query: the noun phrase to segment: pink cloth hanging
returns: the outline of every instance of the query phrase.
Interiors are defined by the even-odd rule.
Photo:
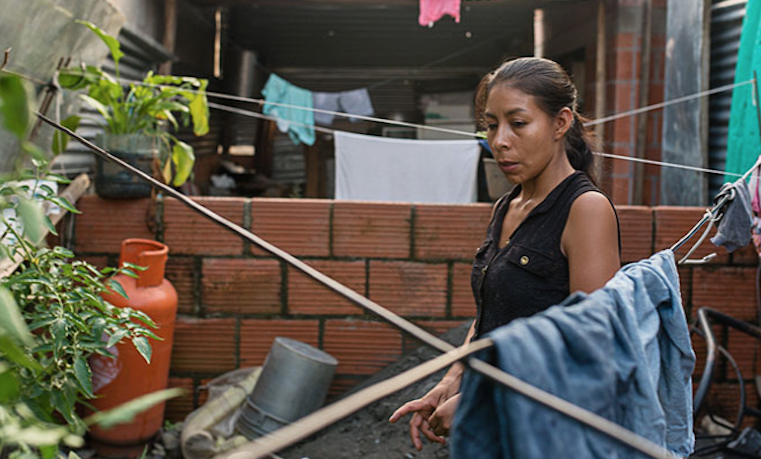
[[[420,0],[420,7],[419,24],[422,26],[431,26],[437,21],[447,14],[453,17],[458,24],[460,21],[460,12],[461,0]]]
[[[753,211],[752,226],[751,225],[752,240],[757,252],[761,257],[761,165],[752,171],[749,185],[749,189],[751,194],[751,206]]]

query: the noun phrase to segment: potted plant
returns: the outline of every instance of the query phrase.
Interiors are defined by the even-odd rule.
[[[150,71],[141,84],[131,83],[125,87],[119,77],[119,61],[123,55],[117,40],[104,32],[93,24],[85,21],[76,21],[92,30],[108,46],[115,64],[116,78],[96,67],[85,65],[79,68],[64,69],[59,74],[58,81],[61,87],[72,90],[87,89],[87,94],[81,95],[83,101],[99,112],[104,120],[104,133],[98,136],[96,142],[111,153],[146,172],[176,186],[182,185],[191,174],[195,158],[193,148],[170,133],[170,128],[175,131],[182,125],[187,125],[192,121],[194,135],[201,136],[208,132],[208,105],[205,92],[208,81],[203,79],[165,75],[155,75]],[[96,190],[102,197],[117,198],[140,197],[150,195],[151,186],[113,164],[96,157]]]

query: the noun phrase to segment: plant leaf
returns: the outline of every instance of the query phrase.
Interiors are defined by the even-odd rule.
[[[68,143],[69,137],[66,133],[56,130],[53,136],[52,151],[56,156],[66,150]],[[68,128],[73,131],[76,131],[81,121],[81,117],[75,115],[71,115],[60,122],[61,125]]]
[[[125,55],[120,49],[120,45],[117,39],[109,35],[91,22],[80,20],[75,22],[85,25],[99,37],[106,45],[108,47],[114,61],[115,65],[116,74],[119,75],[119,60]]]
[[[125,299],[129,299],[129,297],[128,296],[119,282],[113,279],[109,279],[107,282],[109,287],[117,293],[124,297]]]
[[[26,368],[32,369],[36,372],[42,370],[42,368],[39,363],[35,360],[6,333],[4,333],[0,329],[0,355],[17,364]]]
[[[20,139],[24,139],[30,126],[32,113],[29,104],[30,94],[28,91],[28,87],[19,77],[4,75],[0,77],[0,115],[2,115],[4,126],[17,137]]]
[[[86,360],[81,355],[76,358],[74,365],[75,376],[83,392],[89,397],[94,398],[92,382],[92,372]]]
[[[107,343],[106,348],[110,348],[120,342],[128,333],[128,331],[124,329],[120,329],[111,335]]]
[[[19,201],[18,212],[22,222],[25,235],[32,243],[36,245],[43,239],[45,224],[43,221],[44,215],[42,208],[39,203],[25,198],[20,198]]]
[[[59,236],[56,229],[49,217],[45,215],[44,217],[43,215],[43,223],[45,227],[49,232],[55,236]]]
[[[176,172],[173,183],[174,186],[181,186],[188,178],[193,169],[193,165],[195,160],[193,149],[190,145],[181,141],[177,140],[173,147],[172,162],[175,164]]]
[[[57,196],[51,197],[48,200],[56,204],[70,212],[76,214],[81,214],[81,211],[77,210],[65,197],[61,196]]]
[[[94,414],[85,419],[85,423],[89,426],[96,425],[106,429],[116,425],[130,422],[138,414],[163,401],[183,395],[185,391],[179,388],[172,388],[145,395],[137,398],[108,411],[102,411]]]
[[[17,377],[13,374],[14,373],[6,369],[0,372],[0,404],[5,404],[17,398],[20,392]]]
[[[136,337],[131,340],[138,351],[141,354],[148,364],[150,364],[152,355],[152,350],[151,346],[148,341],[146,337]]]
[[[0,331],[4,331],[9,336],[15,339],[20,343],[31,346],[35,343],[28,329],[19,309],[15,299],[8,289],[0,287]]]

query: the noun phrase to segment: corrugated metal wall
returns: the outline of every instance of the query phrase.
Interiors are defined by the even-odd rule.
[[[710,88],[712,88],[733,83],[735,75],[743,20],[747,0],[713,0],[711,11]],[[732,95],[732,91],[727,91],[710,96],[709,103],[709,150],[708,155],[709,163],[708,167],[712,169],[725,170],[728,136],[728,128]],[[724,180],[722,175],[711,174],[709,178],[709,195],[714,196],[718,191]]]

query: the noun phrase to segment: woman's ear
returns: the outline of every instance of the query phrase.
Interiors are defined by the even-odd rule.
[[[555,140],[558,140],[564,136],[574,123],[574,115],[570,108],[564,106],[558,113],[555,119]]]

